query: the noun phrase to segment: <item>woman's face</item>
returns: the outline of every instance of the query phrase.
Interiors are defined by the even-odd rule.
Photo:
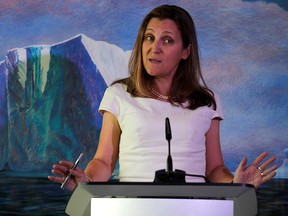
[[[178,67],[179,63],[181,59],[187,59],[190,53],[190,47],[184,49],[182,41],[181,34],[176,24],[173,20],[167,19],[161,20],[156,18],[152,18],[148,24],[145,32],[144,39],[142,45],[142,58],[144,66],[148,74],[155,77],[160,78],[160,77],[172,79]]]

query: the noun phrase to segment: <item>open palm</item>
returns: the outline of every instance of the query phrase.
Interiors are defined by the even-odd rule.
[[[246,166],[248,161],[247,157],[244,157],[242,161],[240,163],[236,171],[235,170],[235,174],[233,182],[236,183],[242,183],[254,185],[256,188],[260,186],[262,184],[273,178],[276,174],[275,170],[279,167],[276,165],[269,167],[276,159],[276,157],[271,157],[262,163],[263,160],[268,156],[268,152],[264,152],[258,156],[252,163],[251,165],[247,166]]]

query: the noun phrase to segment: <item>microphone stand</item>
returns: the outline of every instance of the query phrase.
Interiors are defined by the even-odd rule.
[[[167,169],[162,169],[155,172],[155,176],[154,181],[156,183],[165,183],[178,184],[182,184],[186,183],[185,178],[186,174],[185,171],[175,169],[177,170],[173,171],[173,163],[171,153],[171,147],[170,142],[172,138],[172,136],[169,118],[166,118],[165,125],[165,129],[166,139],[168,142],[168,150],[167,165]]]

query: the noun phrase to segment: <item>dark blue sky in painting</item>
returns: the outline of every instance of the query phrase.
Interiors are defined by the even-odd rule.
[[[243,155],[254,156],[264,149],[278,156],[280,164],[284,157],[284,151],[288,146],[288,118],[286,114],[288,107],[288,76],[287,72],[288,64],[286,60],[288,55],[288,22],[287,1],[223,0],[219,1],[211,0],[202,1],[181,0],[175,1],[167,0],[154,1],[138,0],[134,1],[100,0],[75,1],[71,0],[57,1],[48,1],[44,0],[34,1],[0,0],[0,61],[4,60],[7,50],[33,45],[54,44],[68,39],[82,33],[94,40],[99,40],[114,44],[125,50],[132,49],[135,37],[142,19],[151,9],[160,4],[176,4],[187,9],[193,17],[196,25],[199,41],[203,72],[208,84],[222,96],[225,116],[225,120],[222,124],[222,144],[225,159],[231,162],[230,166],[234,169]]]

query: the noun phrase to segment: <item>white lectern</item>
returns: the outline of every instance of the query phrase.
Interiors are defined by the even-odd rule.
[[[188,183],[184,184],[141,183],[80,183],[71,196],[66,208],[66,214],[73,216],[85,215],[110,216],[152,216],[156,215],[175,216],[253,216],[257,215],[257,202],[256,193],[254,187],[249,185],[233,184]]]

